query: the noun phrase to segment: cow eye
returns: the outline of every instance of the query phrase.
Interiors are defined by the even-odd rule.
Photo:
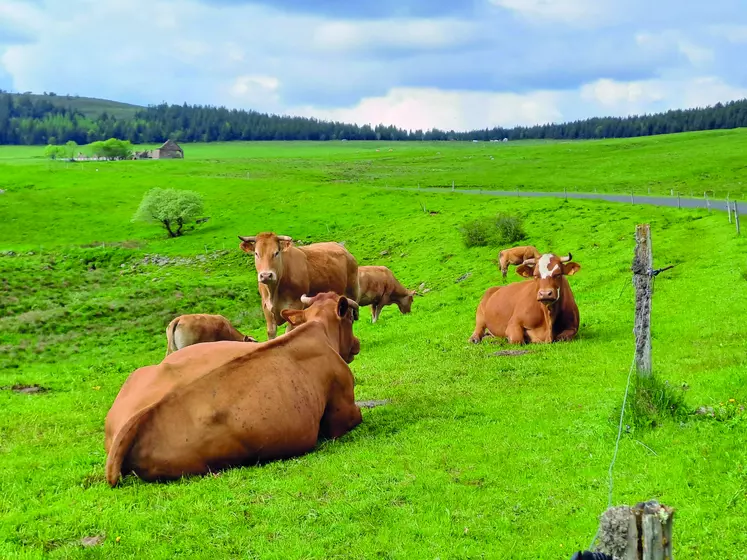
[[[274,257],[277,257],[279,255],[279,251],[277,251],[274,253]]]
[[[254,255],[255,255],[256,258],[259,258],[259,253],[255,251]]]

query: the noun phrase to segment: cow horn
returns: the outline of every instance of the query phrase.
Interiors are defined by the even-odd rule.
[[[256,240],[256,236],[238,236],[239,239],[245,242],[255,242]]]
[[[359,307],[358,303],[353,300],[349,298],[346,298],[347,301],[349,305],[352,310],[353,318],[356,322],[359,318]]]
[[[278,235],[277,238],[281,241],[285,241],[289,242],[293,240],[292,237],[283,235]]]
[[[359,309],[359,306],[357,302],[356,301],[349,298],[345,298],[348,300],[348,304],[353,308],[355,309]]]
[[[306,305],[310,305],[313,301],[313,298],[309,297],[305,294],[300,297],[300,301],[304,304]]]
[[[568,257],[560,257],[560,262],[565,263],[571,261],[572,257],[572,253],[570,251],[567,256]]]

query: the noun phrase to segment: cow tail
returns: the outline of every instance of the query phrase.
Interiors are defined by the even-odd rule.
[[[142,409],[129,419],[116,435],[113,440],[107,458],[105,468],[106,478],[111,488],[116,486],[120,478],[122,466],[124,461],[131,449],[135,438],[137,436],[141,423],[150,412],[155,405],[151,405]]]
[[[174,339],[175,335],[175,332],[179,322],[179,316],[171,321],[167,327],[167,356],[171,353],[177,351]]]

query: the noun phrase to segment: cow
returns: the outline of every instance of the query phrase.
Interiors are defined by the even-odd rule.
[[[372,311],[372,323],[376,322],[383,307],[392,304],[396,304],[402,314],[410,313],[415,290],[406,289],[395,277],[391,270],[385,266],[360,266],[358,270],[360,293],[358,304],[362,307],[371,305]]]
[[[483,339],[486,328],[494,337],[505,337],[511,344],[536,343],[546,343],[572,340],[578,331],[579,321],[579,312],[566,276],[574,275],[580,268],[579,263],[571,262],[572,256],[559,257],[551,253],[545,253],[538,260],[529,259],[517,268],[517,274],[530,279],[521,282],[490,288],[485,292],[477,308],[475,329],[468,342],[478,343]]]
[[[211,342],[223,340],[230,340],[242,342],[258,342],[253,337],[240,333],[223,315],[203,314],[184,314],[173,319],[166,328],[167,342],[167,349],[166,356],[180,349],[190,345],[205,342]]]
[[[528,259],[538,259],[542,256],[534,246],[521,246],[508,249],[505,249],[499,252],[499,265],[503,278],[507,277],[508,266],[513,265],[517,266],[520,265]]]
[[[302,295],[312,296],[322,292],[331,291],[357,302],[359,298],[358,263],[352,254],[340,244],[335,242],[321,242],[299,247],[295,246],[291,237],[268,232],[264,232],[254,236],[239,236],[241,250],[248,254],[253,254],[263,312],[265,316],[268,340],[274,339],[277,335],[277,327],[287,322],[281,313],[281,309],[304,309],[300,299]],[[294,326],[289,322],[285,332],[290,332]]]
[[[139,368],[128,377],[107,414],[105,423],[106,479],[111,487],[116,486],[122,476],[132,472],[146,482],[161,481],[302,455],[315,449],[320,436],[336,440],[362,423],[361,409],[354,401],[354,378],[349,366],[360,350],[360,343],[352,331],[358,308],[357,302],[329,291],[304,300],[309,307],[302,310],[284,309],[281,314],[295,327],[292,332],[262,344],[222,341],[189,346],[166,357],[160,364]]]

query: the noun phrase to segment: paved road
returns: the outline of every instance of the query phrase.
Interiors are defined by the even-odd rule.
[[[425,192],[434,192],[449,193],[453,192],[475,194],[489,196],[524,197],[543,197],[562,198],[597,199],[612,202],[631,203],[631,195],[625,195],[586,193],[540,192],[521,192],[468,189],[457,189],[453,191],[448,188],[428,187],[430,188],[384,187],[389,189]],[[726,200],[709,199],[708,202],[704,199],[680,197],[679,205],[683,208],[707,209],[709,203],[712,210],[721,211],[726,211]],[[641,196],[633,195],[633,204],[644,204],[669,207],[678,207],[678,197]]]

